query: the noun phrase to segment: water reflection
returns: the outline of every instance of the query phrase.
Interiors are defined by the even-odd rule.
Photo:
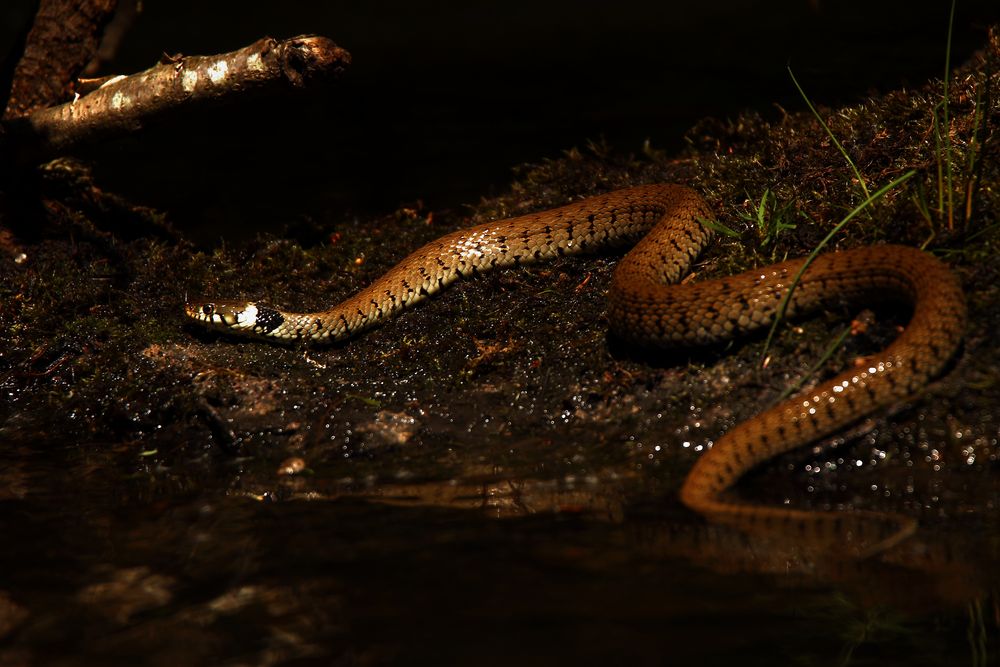
[[[0,664],[90,665],[143,662],[147,664],[443,664],[541,664],[612,661],[633,664],[791,661],[830,665],[836,657],[864,665],[891,651],[896,658],[928,664],[996,647],[996,630],[989,619],[996,604],[998,527],[950,521],[948,531],[934,526],[876,560],[825,559],[784,543],[707,525],[675,505],[641,500],[641,480],[608,471],[585,479],[537,480],[483,476],[460,481],[356,484],[294,477],[237,480],[231,476],[168,487],[129,486],[110,460],[90,461],[98,447],[41,450],[23,445],[3,452],[1,520],[5,542],[0,562]],[[982,647],[966,638],[985,630]]]

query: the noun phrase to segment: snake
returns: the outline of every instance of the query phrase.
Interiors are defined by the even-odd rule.
[[[185,304],[186,315],[198,322],[231,332],[284,341],[343,341],[388,320],[459,280],[499,268],[623,246],[632,246],[614,268],[607,296],[607,321],[612,337],[644,347],[673,349],[712,345],[771,326],[778,317],[803,317],[835,302],[853,304],[899,301],[912,306],[912,317],[902,333],[882,351],[863,359],[856,366],[778,403],[730,429],[699,457],[681,485],[680,502],[715,523],[812,536],[832,533],[845,542],[875,541],[865,549],[881,551],[912,535],[917,523],[912,517],[871,510],[821,511],[755,504],[731,497],[737,481],[766,460],[824,439],[879,410],[911,399],[946,368],[962,342],[967,306],[960,281],[947,265],[923,250],[900,245],[866,246],[781,262],[732,276],[680,283],[714,235],[713,212],[703,197],[689,186],[663,183],[636,186],[590,197],[557,208],[481,224],[445,235],[417,249],[368,286],[326,311],[292,313],[255,301],[193,299]],[[859,518],[892,525],[888,537],[870,538],[857,528]]]

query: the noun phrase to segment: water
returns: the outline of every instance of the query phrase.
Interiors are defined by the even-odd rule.
[[[888,561],[814,563],[795,552],[701,524],[668,501],[622,504],[621,481],[541,482],[500,477],[456,491],[454,482],[379,483],[282,480],[258,473],[250,461],[215,459],[215,479],[192,480],[197,463],[128,476],[113,446],[90,442],[71,447],[8,442],[4,450],[2,516],[4,547],[0,555],[0,659],[5,664],[87,665],[262,664],[606,664],[885,664],[987,664],[996,657],[996,635],[990,619],[997,581],[995,525],[980,540],[975,531],[934,526]]]

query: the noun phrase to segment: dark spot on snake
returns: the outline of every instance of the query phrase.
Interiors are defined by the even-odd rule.
[[[284,316],[278,311],[270,308],[258,306],[257,314],[254,329],[265,334],[270,333],[282,325],[285,321]]]

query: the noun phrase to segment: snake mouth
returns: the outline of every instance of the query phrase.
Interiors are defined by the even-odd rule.
[[[186,302],[184,306],[185,313],[187,317],[204,322],[214,309],[214,305],[209,302]]]

